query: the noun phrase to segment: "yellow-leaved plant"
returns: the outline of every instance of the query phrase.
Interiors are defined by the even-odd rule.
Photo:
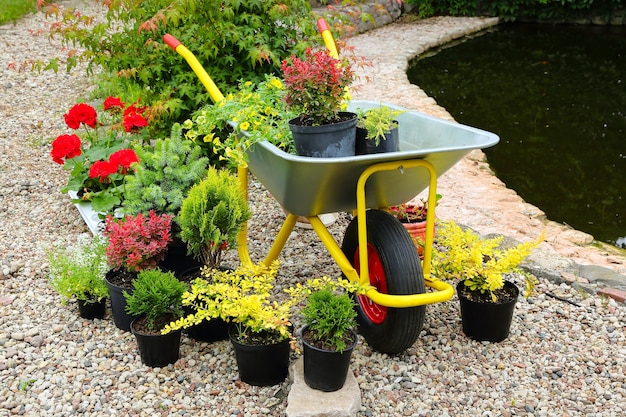
[[[261,264],[241,266],[235,270],[223,270],[207,268],[202,268],[202,277],[194,280],[189,290],[183,294],[182,305],[191,307],[195,312],[170,323],[162,330],[162,334],[199,324],[203,321],[220,318],[235,325],[237,340],[243,344],[273,344],[292,337],[292,329],[291,316],[298,303],[303,300],[314,290],[328,286],[335,289],[342,288],[348,291],[363,294],[369,288],[341,279],[334,281],[327,277],[310,279],[304,284],[299,284],[284,290],[286,296],[279,302],[277,293],[273,293],[275,279],[280,265],[279,261],[274,261],[268,266]]]
[[[281,303],[272,299],[272,291],[280,262],[274,262],[268,267],[262,264],[241,266],[235,270],[224,270],[203,268],[201,277],[193,281],[190,290],[183,294],[183,305],[192,307],[195,312],[171,323],[163,329],[164,333],[198,324],[205,320],[220,318],[235,325],[237,332],[236,336],[239,342],[245,344],[269,344],[279,342],[291,337],[290,311],[292,306],[291,300]]]
[[[438,278],[448,280],[462,281],[469,291],[489,295],[493,302],[497,301],[496,291],[504,287],[504,274],[517,273],[524,276],[526,286],[525,297],[531,296],[537,279],[519,267],[520,263],[545,239],[543,234],[537,239],[504,249],[500,249],[504,236],[486,239],[468,228],[464,228],[451,221],[438,223],[436,244],[433,248],[432,265],[431,272]]]

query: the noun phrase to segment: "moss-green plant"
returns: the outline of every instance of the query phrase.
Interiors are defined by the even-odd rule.
[[[132,293],[124,292],[124,296],[127,302],[126,311],[130,314],[138,316],[145,316],[147,327],[151,330],[160,330],[169,320],[181,317],[183,313],[182,306],[182,295],[187,289],[186,285],[177,279],[172,272],[165,272],[157,268],[155,269],[147,269],[140,271],[137,277],[133,282],[133,289]]]
[[[307,296],[307,303],[301,312],[304,323],[308,326],[309,334],[309,339],[315,342],[319,342],[324,349],[342,352],[346,347],[346,336],[350,334],[350,330],[356,327],[356,312],[354,308],[354,301],[350,295],[344,292],[340,293],[334,291],[332,286],[328,285],[314,291]]]
[[[211,101],[208,94],[184,60],[162,42],[164,33],[171,33],[193,52],[222,91],[234,89],[238,80],[262,81],[264,74],[278,74],[281,60],[293,53],[300,54],[310,43],[321,44],[308,0],[107,0],[106,20],[97,19],[84,13],[74,13],[68,8],[52,7],[52,1],[43,9],[55,16],[59,24],[51,24],[52,35],[60,37],[65,48],[54,60],[44,62],[40,60],[32,63],[35,68],[72,69],[81,61],[87,62],[89,72],[101,66],[108,94],[120,95],[125,101],[133,101],[138,97],[126,97],[131,92],[142,91],[142,103],[150,107],[153,123],[150,128],[166,132],[174,121],[183,122],[194,110]]]
[[[208,159],[202,155],[202,150],[191,141],[182,138],[182,127],[177,124],[173,126],[170,138],[156,140],[154,147],[137,147],[136,152],[140,161],[135,167],[135,175],[126,178],[123,202],[123,213],[133,215],[141,213],[147,215],[152,209],[158,214],[168,214],[174,216],[174,222],[178,222],[178,214],[189,189],[206,175],[206,170],[208,166]]]
[[[381,140],[386,140],[386,135],[393,129],[398,127],[398,123],[396,117],[405,111],[399,110],[395,110],[381,103],[379,107],[374,107],[366,110],[364,109],[357,109],[358,121],[358,126],[367,130],[367,134],[366,139],[370,140],[374,140],[377,147]]]
[[[221,261],[221,254],[224,249],[236,247],[237,241],[237,236],[243,225],[251,216],[245,193],[241,188],[237,177],[226,170],[218,170],[212,167],[208,169],[207,177],[192,187],[182,205],[179,216],[179,223],[181,228],[180,237],[187,244],[188,252],[198,258],[202,263],[211,268],[219,267]]]
[[[109,268],[106,252],[107,240],[100,236],[93,237],[82,234],[75,245],[69,247],[61,246],[56,246],[48,251],[48,259],[49,265],[48,282],[62,297],[64,303],[72,299],[79,300],[89,303],[99,302],[108,296],[108,290],[104,277]]]
[[[504,249],[500,248],[504,236],[485,239],[471,229],[462,227],[451,221],[439,222],[437,233],[436,244],[433,249],[432,264],[432,273],[439,278],[450,280],[462,281],[469,290],[490,296],[493,302],[498,301],[495,291],[504,287],[504,275],[510,273],[522,274],[526,279],[526,296],[531,295],[536,279],[531,275],[522,270],[519,265],[544,239],[543,234],[535,240],[521,243],[515,246]]]

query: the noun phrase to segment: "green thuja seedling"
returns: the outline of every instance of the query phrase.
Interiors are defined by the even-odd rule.
[[[307,305],[302,311],[304,322],[309,328],[311,337],[317,342],[321,342],[325,349],[334,350],[341,352],[346,348],[345,335],[352,329],[356,327],[356,313],[354,309],[354,302],[348,293],[337,294],[330,287],[325,287],[311,293],[307,298]]]

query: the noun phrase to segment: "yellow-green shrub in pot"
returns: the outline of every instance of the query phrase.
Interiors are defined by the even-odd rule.
[[[527,297],[532,293],[537,278],[520,269],[519,264],[543,241],[543,235],[534,240],[506,248],[501,248],[503,236],[486,239],[468,228],[463,228],[452,221],[439,222],[436,244],[433,250],[432,273],[439,278],[458,281],[456,288],[461,305],[461,315],[464,333],[469,337],[476,340],[499,342],[508,337],[514,309],[519,293],[518,287],[512,282],[504,279],[507,274],[514,274],[524,277]]]
[[[190,289],[183,295],[183,306],[194,306],[195,312],[169,324],[163,331],[168,332],[192,326],[206,320],[219,318],[232,323],[229,334],[235,353],[239,373],[241,380],[252,385],[268,386],[280,383],[288,376],[289,358],[292,326],[290,320],[294,299],[281,303],[273,297],[274,282],[279,266],[279,262],[274,262],[267,268],[263,264],[246,266],[241,266],[235,270],[203,269],[201,278],[194,280]]]
[[[405,111],[399,110],[395,110],[381,103],[379,107],[373,107],[366,110],[357,108],[358,119],[355,149],[357,155],[390,152],[394,152],[399,150],[399,137],[397,116]]]

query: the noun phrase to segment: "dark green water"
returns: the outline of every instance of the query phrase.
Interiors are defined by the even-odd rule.
[[[626,29],[621,27],[558,25],[512,24],[499,26],[494,30],[453,46],[440,49],[435,55],[418,59],[412,63],[408,72],[409,79],[437,101],[459,122],[494,132],[500,136],[501,143],[484,151],[496,175],[525,200],[543,210],[550,219],[589,233],[599,240],[621,245],[626,239]]]

